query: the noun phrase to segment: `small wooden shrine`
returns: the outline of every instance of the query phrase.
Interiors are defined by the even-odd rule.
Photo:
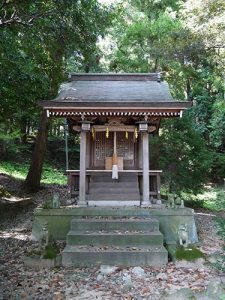
[[[71,196],[77,197],[79,206],[94,205],[132,205],[151,206],[153,200],[160,204],[160,176],[161,170],[152,170],[149,161],[149,155],[151,150],[149,146],[149,136],[158,133],[161,119],[165,118],[182,117],[182,111],[191,106],[191,102],[177,101],[172,99],[167,83],[161,80],[160,74],[151,73],[147,74],[71,74],[67,83],[63,84],[60,93],[54,100],[41,102],[41,105],[46,112],[48,117],[55,117],[66,118],[70,130],[80,135],[80,170],[67,170],[69,189]]]

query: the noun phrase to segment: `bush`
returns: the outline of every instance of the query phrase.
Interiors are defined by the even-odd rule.
[[[211,175],[213,181],[215,182],[219,182],[219,181],[223,182],[223,180],[225,177],[225,153],[223,153],[213,152],[213,161]]]

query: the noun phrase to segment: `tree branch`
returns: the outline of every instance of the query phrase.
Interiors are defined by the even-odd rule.
[[[217,44],[219,45],[213,45],[209,47],[207,47],[207,50],[216,49],[225,49],[225,45],[221,45]]]
[[[6,4],[7,4],[6,1],[7,0],[3,0],[1,5],[0,9],[3,9]]]
[[[15,8],[14,10],[10,17],[6,19],[7,15],[6,10],[3,18],[0,18],[0,27],[4,27],[9,26],[14,24],[18,24],[26,26],[31,26],[33,25],[33,21],[41,17],[46,16],[52,13],[53,11],[54,10],[50,10],[46,12],[37,12],[33,14],[27,20],[20,17],[19,16]],[[4,3],[7,4],[4,0],[2,7],[3,9]]]

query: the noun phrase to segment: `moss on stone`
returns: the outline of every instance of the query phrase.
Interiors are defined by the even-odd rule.
[[[10,198],[11,196],[11,195],[1,184],[0,186],[0,198],[7,197],[5,198]]]
[[[185,248],[180,246],[181,247],[177,247],[175,256],[177,260],[185,260],[190,261],[195,260],[201,258],[205,258],[205,256],[200,250],[195,247],[192,246],[192,247]]]
[[[57,247],[54,245],[47,245],[44,250],[43,253],[43,258],[47,259],[51,259],[56,258],[58,251]]]
[[[53,207],[52,206],[52,202],[50,198],[49,200],[47,200],[43,203],[42,208],[45,209],[52,209]]]

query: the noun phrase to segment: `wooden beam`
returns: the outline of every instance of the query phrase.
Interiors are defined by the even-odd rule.
[[[131,125],[102,125],[93,125],[94,130],[97,132],[102,131],[106,131],[106,128],[108,128],[110,132],[117,131],[125,132],[126,131],[130,132],[134,132],[135,128],[135,126]]]
[[[148,101],[150,102],[140,102],[141,99],[134,101],[127,101],[121,102],[123,101],[93,102],[86,102],[68,101],[66,102],[58,98],[57,101],[43,101],[39,103],[44,109],[76,109],[85,110],[85,109],[89,110],[95,109],[99,110],[100,109],[113,110],[116,108],[124,110],[125,109],[129,110],[141,109],[139,110],[148,109],[156,109],[163,110],[172,109],[183,110],[192,106],[192,102],[188,101],[174,101],[166,102],[162,100],[158,100],[157,102]]]

